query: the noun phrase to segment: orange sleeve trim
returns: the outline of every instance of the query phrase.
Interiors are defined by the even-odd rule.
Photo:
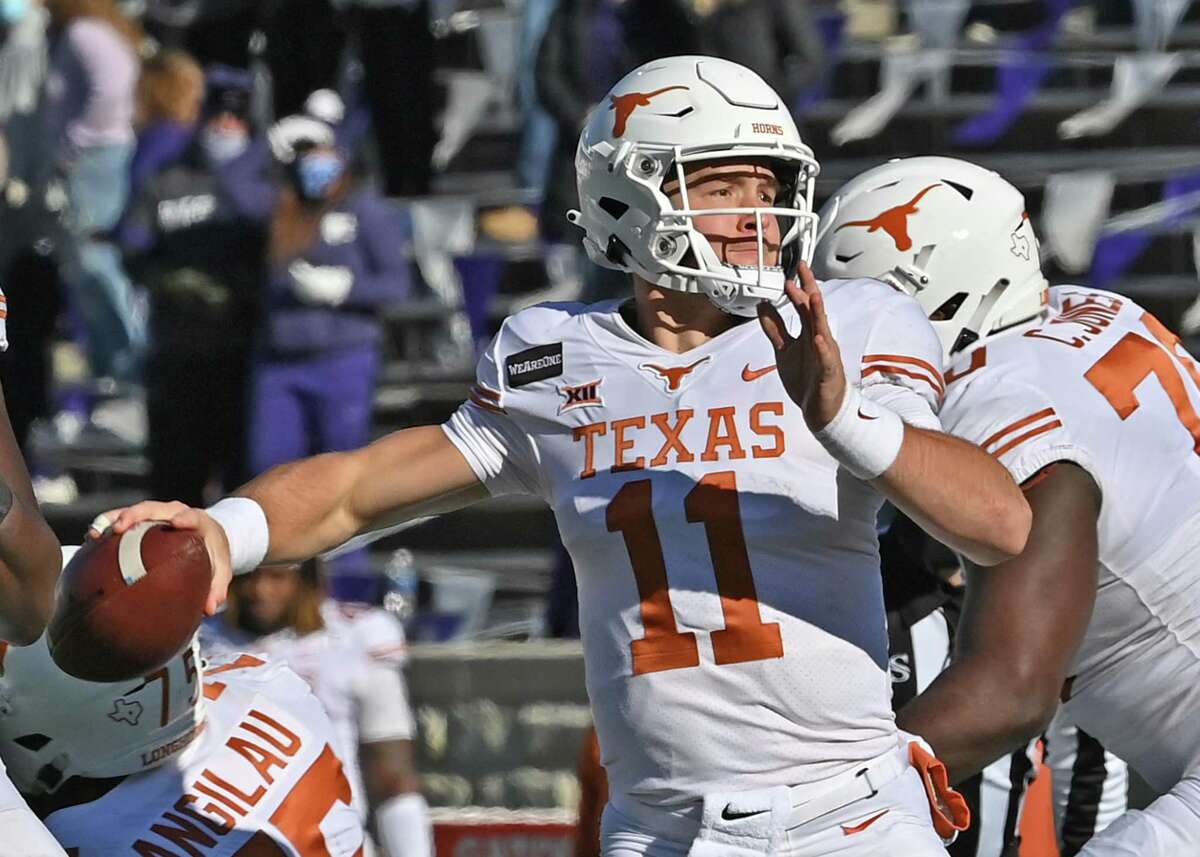
[[[900,375],[925,382],[930,385],[939,401],[943,398],[944,392],[942,386],[925,375],[895,366],[881,365],[874,365],[863,370],[861,374],[862,379],[877,373]]]
[[[496,391],[492,390],[481,384],[477,384],[473,385],[472,390],[480,396],[498,405],[500,402],[500,394]]]
[[[901,355],[879,354],[872,354],[863,356],[863,365],[876,362],[887,363],[898,363],[918,367],[930,373],[939,384],[943,384],[943,378],[941,370],[928,362],[917,358]]]
[[[1032,438],[1062,426],[1062,422],[1057,419],[1053,421],[1037,427],[1025,433],[1018,436],[990,454],[994,457],[999,458],[1007,452],[1024,442]]]
[[[1056,415],[1054,410],[1051,406],[1012,423],[998,431],[980,443],[980,446],[986,450],[991,445],[1007,435],[1039,420]]]
[[[475,405],[489,412],[499,414],[504,414],[507,412],[502,408],[497,406],[478,396],[473,389],[469,395],[469,401]]]

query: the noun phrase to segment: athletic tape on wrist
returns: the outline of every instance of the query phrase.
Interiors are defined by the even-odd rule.
[[[207,509],[207,513],[223,527],[229,544],[232,569],[235,575],[251,572],[262,564],[269,546],[268,522],[264,511],[256,501],[243,497],[226,497]]]
[[[432,827],[430,822],[428,805],[424,797],[416,793],[408,793],[395,796],[383,802],[375,810],[376,827],[381,843],[388,853],[405,857],[433,857]]]
[[[898,456],[904,437],[903,421],[896,413],[862,396],[858,387],[847,384],[845,396],[837,415],[815,437],[838,462],[855,476],[864,480],[874,479],[886,471]]]

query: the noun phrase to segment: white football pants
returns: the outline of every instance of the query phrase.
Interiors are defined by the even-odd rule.
[[[1090,841],[1079,853],[1079,857],[1180,857],[1200,854],[1200,770],[1193,769],[1168,792],[1157,799],[1144,810],[1132,810],[1125,813]]]
[[[654,823],[654,809],[641,803],[636,819],[610,802],[603,813],[601,836],[603,857],[681,857],[719,854],[723,857],[751,857],[756,854],[768,857],[878,857],[883,854],[910,857],[946,857],[947,852],[932,826],[929,805],[920,777],[914,769],[910,768],[898,777],[880,788],[874,796],[858,800],[816,819],[781,832],[785,847],[768,849],[748,843],[745,848],[731,842],[715,847],[695,839],[699,826],[699,820],[692,820],[690,833],[680,815],[661,812],[663,824]],[[736,836],[738,821],[728,823],[725,833]],[[762,819],[746,819],[762,829]],[[621,801],[622,806],[629,807],[628,801]]]

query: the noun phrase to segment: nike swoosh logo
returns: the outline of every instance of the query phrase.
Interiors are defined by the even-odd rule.
[[[776,370],[777,366],[773,364],[759,369],[751,369],[749,364],[746,364],[741,375],[743,381],[747,382],[751,382],[767,374]]]
[[[859,417],[864,420],[874,420],[878,418],[874,416],[869,416],[863,413],[860,406],[857,412]]]
[[[745,812],[740,812],[732,810],[731,805],[727,805],[722,812],[722,819],[729,821],[737,820],[759,815],[767,811],[763,810]]]
[[[871,817],[857,825],[852,826],[842,825],[842,830],[846,836],[854,835],[863,831],[889,812],[890,811],[886,809],[876,815]]]
[[[861,256],[864,251],[861,251],[857,253],[847,255],[835,254],[836,261],[843,263],[848,263]]]

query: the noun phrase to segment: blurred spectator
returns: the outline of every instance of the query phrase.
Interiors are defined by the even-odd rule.
[[[791,104],[803,86],[820,74],[823,57],[821,39],[810,13],[807,0],[674,0],[681,3],[690,22],[694,43],[687,52],[721,57],[744,65],[754,70]]]
[[[434,123],[436,106],[434,76],[436,45],[431,28],[429,0],[335,0],[335,5],[345,7],[349,26],[357,41],[358,52],[364,69],[363,94],[370,113],[379,154],[384,192],[390,196],[424,196],[429,194],[432,175],[431,157],[437,139]]]
[[[201,628],[201,646],[204,653],[229,654],[250,651],[263,652],[283,662],[304,678],[327,710],[343,746],[338,748],[347,765],[354,805],[365,821],[370,817],[375,836],[389,857],[431,857],[432,845],[428,807],[420,792],[420,781],[413,762],[415,725],[402,672],[407,652],[402,625],[386,611],[361,605],[340,605],[324,597],[316,560],[297,566],[265,566],[232,582],[225,611],[207,620]],[[378,854],[370,842],[361,854],[372,857]]]
[[[329,0],[276,0],[268,5],[264,25],[267,41],[265,58],[270,68],[273,87],[274,116],[282,117],[300,113],[308,94],[320,89],[336,89],[345,41],[343,22]]]
[[[252,473],[319,452],[356,448],[368,442],[383,331],[377,310],[408,295],[409,281],[402,213],[349,173],[346,156],[333,147],[333,130],[313,118],[300,116],[282,119],[267,135],[279,163],[273,181],[265,187],[259,177],[258,147],[233,161],[223,172],[222,183],[245,216],[266,218],[269,223],[268,266],[261,335],[252,370],[248,464]],[[370,573],[365,551],[355,551],[336,560],[334,587],[358,581],[377,587],[379,577]],[[378,601],[376,592],[357,592],[352,600]]]
[[[252,35],[261,24],[262,7],[270,5],[260,0],[146,0],[143,21],[148,31],[165,47],[185,50],[204,66],[219,64],[245,69],[250,65],[249,48]]]
[[[55,137],[57,163],[66,180],[70,211],[69,224],[75,244],[68,252],[65,275],[72,304],[84,324],[92,370],[97,376],[136,377],[144,343],[144,322],[137,311],[132,285],[124,272],[117,248],[105,236],[116,224],[127,202],[130,163],[134,147],[133,117],[135,89],[139,75],[138,49],[140,30],[120,13],[113,0],[46,0],[55,33],[49,66],[50,128]]]
[[[517,90],[518,101],[521,112],[521,138],[517,164],[517,176],[520,187],[544,189],[551,158],[555,147],[557,129],[553,118],[541,104],[537,91],[537,59],[540,47],[551,17],[560,0],[525,0],[521,8]]]
[[[44,8],[34,3],[6,2],[0,5],[0,31],[3,43],[0,47],[0,121],[7,120],[11,114],[29,114],[35,110],[40,101],[47,68],[47,27],[50,19]]]
[[[144,63],[138,85],[135,121],[138,130],[136,147],[130,170],[130,199],[136,199],[144,182],[168,164],[178,159],[191,142],[205,92],[205,76],[198,63],[187,53],[173,48],[160,51]]]
[[[537,88],[539,100],[557,123],[557,137],[540,208],[539,227],[546,249],[546,268],[550,287],[547,293],[537,295],[537,300],[577,300],[587,287],[586,299],[595,300],[613,296],[611,290],[627,287],[627,277],[607,277],[607,272],[589,263],[583,255],[579,231],[567,223],[566,211],[579,207],[574,157],[580,134],[591,108],[603,98],[610,84],[654,54],[637,54],[630,48],[626,33],[648,26],[655,33],[667,32],[651,19],[643,20],[630,16],[628,0],[561,0],[547,27],[537,59]]]
[[[150,494],[161,499],[176,498],[197,506],[206,502],[206,488],[215,480],[218,495],[244,481],[248,376],[258,290],[264,276],[265,226],[241,216],[220,191],[216,173],[247,147],[251,131],[249,122],[250,74],[218,66],[209,76],[202,123],[179,160],[166,164],[146,180],[120,231],[132,270],[151,298],[150,339],[145,377],[149,426]]]

